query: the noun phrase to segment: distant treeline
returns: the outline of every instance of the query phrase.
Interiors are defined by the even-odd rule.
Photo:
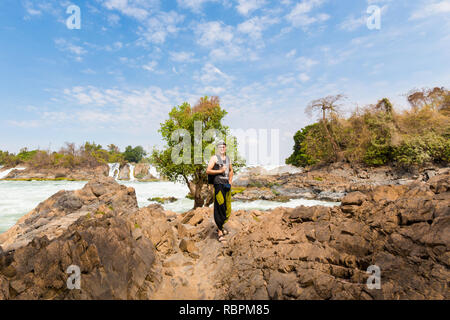
[[[349,118],[344,118],[339,111],[340,103],[346,98],[341,95],[331,96],[313,101],[308,105],[307,112],[311,114],[316,112],[321,114],[319,121],[300,130],[294,136],[295,145],[293,153],[285,162],[296,166],[303,166],[340,161],[345,161],[353,163],[362,163],[372,166],[389,164],[402,167],[421,166],[433,163],[441,163],[448,164],[450,160],[450,99],[449,90],[444,88],[413,90],[406,95],[411,109],[403,111],[397,111],[388,99],[382,99],[376,104],[356,109]]]
[[[129,146],[122,153],[118,147],[113,144],[108,145],[106,149],[94,142],[88,142],[78,147],[73,143],[66,143],[58,152],[54,152],[46,150],[29,150],[26,148],[21,149],[18,154],[0,151],[0,165],[11,167],[23,164],[35,168],[58,167],[72,168],[77,167],[95,167],[102,164],[113,163],[137,163],[148,160],[145,159],[146,153],[142,146],[133,147]]]

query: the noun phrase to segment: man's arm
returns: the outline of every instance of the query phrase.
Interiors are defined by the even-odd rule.
[[[215,175],[222,174],[224,171],[225,173],[225,167],[219,170],[213,170],[213,168],[217,161],[217,157],[215,156],[211,157],[211,158],[207,168],[206,173],[209,175]]]
[[[233,177],[233,168],[231,163],[230,162],[229,175],[229,181],[230,185],[232,185]]]

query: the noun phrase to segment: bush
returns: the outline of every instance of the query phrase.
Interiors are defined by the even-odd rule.
[[[450,144],[449,140],[434,133],[429,133],[423,136],[415,135],[417,136],[408,136],[394,151],[394,160],[403,166],[414,165],[422,165],[433,162],[438,163],[442,162],[446,163],[450,162]]]
[[[309,165],[314,163],[313,159],[307,153],[307,147],[306,140],[308,133],[318,124],[313,124],[302,129],[295,134],[294,139],[295,144],[294,147],[294,151],[292,155],[287,159],[286,159],[285,163],[288,164],[299,167]]]

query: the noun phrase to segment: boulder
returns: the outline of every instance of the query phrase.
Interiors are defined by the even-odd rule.
[[[354,192],[345,196],[342,200],[342,205],[355,205],[360,206],[363,202],[367,200],[367,198],[363,193],[359,192]]]
[[[119,171],[118,180],[130,180],[130,168],[128,164],[127,164],[122,167],[121,167]]]

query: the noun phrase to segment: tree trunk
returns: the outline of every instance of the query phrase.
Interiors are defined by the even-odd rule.
[[[205,201],[203,197],[202,192],[203,183],[200,183],[195,185],[194,202],[194,209],[198,208],[203,207]]]

